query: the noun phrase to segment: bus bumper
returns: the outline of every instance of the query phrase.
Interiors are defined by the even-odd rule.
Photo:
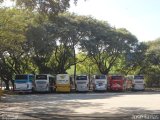
[[[32,93],[33,92],[32,89],[27,89],[29,90],[14,90],[15,93]]]
[[[107,89],[106,85],[101,85],[103,86],[96,85],[94,89],[96,91],[106,91]]]
[[[67,86],[61,85],[58,86],[57,84],[56,88],[56,92],[70,92],[71,90],[71,86]]]

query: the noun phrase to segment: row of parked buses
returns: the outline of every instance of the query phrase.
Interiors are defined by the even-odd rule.
[[[125,77],[121,75],[112,75],[108,76],[104,75],[95,75],[90,78],[86,75],[77,75],[75,78],[75,80],[67,74],[58,74],[55,76],[48,74],[33,75],[31,74],[25,74],[23,75],[17,75],[15,76],[14,85],[14,91],[19,92],[70,92],[74,89],[76,91],[82,92],[91,90],[96,91],[117,91],[136,90],[144,90],[145,88],[144,80],[144,76],[140,75],[132,75]]]

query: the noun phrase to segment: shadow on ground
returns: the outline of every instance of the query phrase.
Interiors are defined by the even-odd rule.
[[[85,115],[81,114],[77,115],[71,114],[66,115],[58,114],[53,113],[55,112],[49,114],[45,113],[24,113],[19,112],[18,114],[19,114],[17,119],[22,119],[43,120],[135,120],[133,119],[137,117],[135,116],[142,116],[137,118],[139,119],[136,120],[160,120],[160,110],[154,111],[147,110],[143,108],[131,107],[124,107],[122,108],[118,108],[119,112],[114,114],[110,114],[106,112],[102,113],[97,112],[92,114]],[[64,109],[59,110],[62,111],[66,109]],[[12,114],[14,114],[13,110],[12,112],[11,110]],[[145,116],[150,116],[150,118],[149,118]],[[157,116],[156,118],[154,117],[155,115]],[[132,111],[132,113],[129,112]],[[15,114],[17,114],[16,111]],[[67,111],[70,112],[72,111]],[[7,113],[10,114],[9,112]]]
[[[9,114],[15,115],[13,114],[18,114],[18,119],[26,119],[51,120],[65,120],[116,120],[131,120],[133,116],[134,115],[155,114],[160,114],[160,110],[153,110],[155,111],[148,110],[142,107],[119,107],[115,109],[115,113],[107,112],[102,112],[101,109],[97,108],[97,104],[96,106],[94,102],[89,102],[87,101],[83,102],[83,100],[95,100],[97,99],[102,100],[107,99],[107,100],[114,97],[119,97],[127,95],[145,95],[158,94],[159,96],[159,93],[145,92],[129,92],[123,93],[119,92],[113,93],[105,93],[101,92],[103,93],[86,93],[58,94],[41,94],[21,95],[10,95],[3,97],[2,101],[0,104],[0,115],[2,118],[4,114],[10,115]],[[91,114],[80,114],[75,111],[75,109],[82,108],[86,108],[89,106],[93,108],[93,109],[97,109],[97,112],[95,112]],[[100,103],[99,102],[98,107],[100,107],[104,105],[104,103]],[[107,107],[107,102],[105,104]],[[87,108],[86,111],[87,113]]]
[[[29,94],[13,95],[6,95],[5,98],[4,96],[0,102],[5,103],[16,103],[14,102],[20,103],[32,101],[46,101],[63,100],[82,100],[99,99],[104,99],[109,98],[122,96],[129,95],[147,95],[156,94],[160,95],[160,92],[141,92],[135,91],[137,92],[132,92],[128,91],[130,92],[100,92],[92,93],[94,92],[84,93],[64,93],[66,94],[62,93],[46,94],[41,93],[37,94]]]

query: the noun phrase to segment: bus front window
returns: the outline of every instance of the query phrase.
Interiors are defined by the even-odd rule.
[[[15,78],[17,80],[21,80],[28,79],[27,76],[28,75],[16,75]]]
[[[77,75],[76,80],[87,80],[87,76],[78,76]]]
[[[96,74],[95,79],[106,79],[106,76],[104,75],[97,75]]]
[[[47,80],[47,75],[36,75],[36,80]]]
[[[112,76],[112,80],[122,80],[123,79],[122,76]]]

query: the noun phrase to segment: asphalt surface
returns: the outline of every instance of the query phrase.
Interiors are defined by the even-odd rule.
[[[0,105],[0,119],[27,119],[46,120],[50,119],[55,120],[97,120],[135,120],[133,119],[139,120],[143,119],[144,120],[160,120],[160,92],[115,92],[117,93],[109,92],[104,92],[96,93],[91,92],[87,93],[70,93],[48,94],[29,94],[11,95],[7,95],[3,96]]]

